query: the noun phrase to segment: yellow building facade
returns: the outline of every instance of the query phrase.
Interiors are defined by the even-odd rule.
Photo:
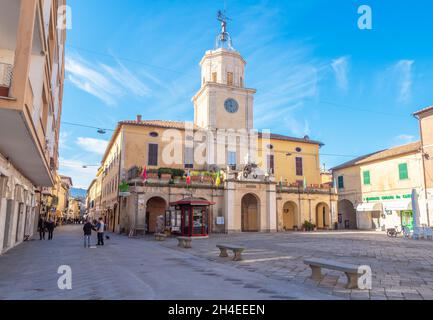
[[[51,202],[52,194],[45,192],[54,187],[58,166],[58,147],[64,79],[64,56],[66,36],[66,29],[58,28],[58,11],[66,4],[66,0],[2,0],[0,4],[0,179],[0,253],[5,252],[16,245],[35,232],[39,214],[47,213],[46,203]]]
[[[200,87],[197,93],[192,99],[194,114],[194,122],[183,122],[160,120],[143,120],[140,115],[134,120],[119,122],[101,162],[101,213],[111,230],[128,232],[132,229],[144,229],[150,232],[155,232],[155,217],[170,209],[170,203],[192,196],[215,203],[210,209],[209,228],[211,232],[263,231],[270,232],[298,229],[307,221],[315,224],[320,228],[332,228],[336,219],[336,194],[330,186],[324,187],[321,182],[320,153],[321,142],[312,140],[307,136],[299,138],[276,134],[265,130],[259,132],[254,129],[254,96],[257,90],[246,87],[245,62],[241,55],[230,46],[220,45],[213,50],[207,51],[200,63],[201,68]],[[128,191],[120,190],[120,185],[125,186]],[[88,190],[94,191],[95,181]],[[217,183],[219,173],[221,184]]]

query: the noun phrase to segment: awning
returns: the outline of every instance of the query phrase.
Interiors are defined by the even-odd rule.
[[[208,206],[217,204],[215,202],[211,202],[205,199],[201,198],[186,198],[179,201],[170,203],[170,206],[186,205],[195,206]]]
[[[360,212],[380,211],[382,211],[382,203],[375,203],[371,202],[373,203],[362,203],[357,206],[356,210]]]
[[[384,209],[387,211],[399,211],[412,210],[412,203],[411,199],[407,199],[409,200],[392,201],[383,203]]]

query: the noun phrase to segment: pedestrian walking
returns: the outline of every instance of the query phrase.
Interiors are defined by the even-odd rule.
[[[99,221],[96,227],[97,234],[98,240],[98,246],[104,246],[104,237],[105,227],[105,223],[104,223],[102,218],[99,218]]]
[[[88,220],[86,220],[86,222],[83,227],[84,235],[84,248],[90,248],[91,246],[91,238],[92,230],[96,231],[96,230],[93,224]]]
[[[40,240],[45,240],[46,226],[46,222],[44,217],[40,217],[39,221],[38,222],[38,229],[40,237]]]
[[[48,240],[52,240],[53,238],[53,233],[55,228],[55,224],[53,220],[51,219],[50,218],[47,224],[48,238]]]

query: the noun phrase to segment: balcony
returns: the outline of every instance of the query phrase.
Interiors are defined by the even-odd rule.
[[[13,72],[13,65],[4,63],[0,61],[0,97],[9,97],[9,89],[11,85]]]

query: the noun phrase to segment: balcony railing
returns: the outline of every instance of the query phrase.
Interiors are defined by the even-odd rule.
[[[13,72],[13,65],[0,62],[0,96],[8,96],[9,94],[9,89],[11,85],[12,78]]]

